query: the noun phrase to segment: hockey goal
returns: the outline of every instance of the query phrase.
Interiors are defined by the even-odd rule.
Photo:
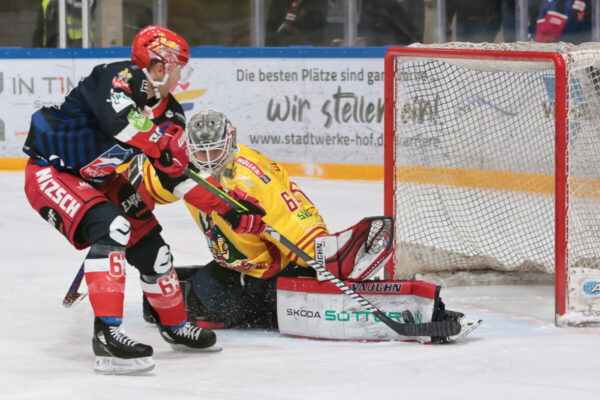
[[[555,283],[557,325],[586,325],[600,323],[600,45],[588,44],[577,46],[569,44],[509,43],[488,44],[450,43],[445,45],[389,48],[385,62],[385,213],[395,218],[395,260],[386,271],[386,278],[403,279],[419,278],[443,284],[492,283],[510,280],[549,280]]]

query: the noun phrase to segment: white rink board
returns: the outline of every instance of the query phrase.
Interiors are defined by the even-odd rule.
[[[383,161],[383,57],[347,57],[335,58],[301,57],[298,50],[282,51],[293,56],[276,58],[268,57],[194,57],[194,51],[190,63],[194,70],[190,82],[175,87],[174,94],[180,98],[188,119],[201,108],[215,108],[225,113],[237,128],[239,140],[282,162],[315,162],[382,165]],[[68,91],[96,65],[126,58],[61,58],[5,59],[0,55],[0,158],[12,158],[25,157],[21,150],[29,127],[31,114],[43,105],[60,104]]]

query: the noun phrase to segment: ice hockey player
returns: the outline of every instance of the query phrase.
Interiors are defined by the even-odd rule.
[[[59,107],[44,107],[33,114],[30,129],[23,150],[30,157],[25,170],[25,193],[32,207],[70,241],[77,250],[91,247],[83,263],[90,301],[95,315],[92,345],[96,359],[95,370],[104,373],[133,373],[153,369],[153,349],[126,336],[120,328],[122,320],[125,282],[125,260],[139,270],[142,288],[157,314],[157,325],[162,337],[176,349],[206,351],[218,350],[215,333],[208,329],[202,329],[189,322],[169,247],[160,235],[161,226],[127,180],[115,171],[116,167],[131,160],[136,154],[145,154],[160,173],[177,179],[189,164],[189,156],[184,135],[185,118],[181,107],[168,92],[179,79],[190,57],[189,47],[183,38],[174,32],[160,26],[147,26],[136,35],[133,42],[131,60],[99,65],[70,92]],[[231,224],[231,229],[241,234],[260,234],[265,228],[260,215],[265,213],[259,205],[253,207],[258,213],[237,214],[221,200],[185,178],[179,178],[173,192],[205,212],[215,211]],[[168,105],[180,123],[164,123],[158,126],[151,121],[155,114],[160,114]],[[240,200],[255,201],[239,191]]]
[[[296,184],[290,180],[285,169],[262,154],[236,141],[236,131],[224,113],[208,109],[196,113],[188,123],[187,134],[191,163],[199,170],[210,173],[230,194],[247,193],[255,197],[268,211],[264,218],[267,223],[308,254],[315,258],[315,245],[319,248],[325,267],[336,276],[345,280],[362,281],[371,278],[391,256],[392,219],[387,217],[370,217],[339,233],[330,234],[316,207]],[[276,301],[276,280],[282,277],[315,277],[315,271],[269,234],[251,235],[236,233],[216,212],[206,213],[188,202],[187,207],[198,226],[204,233],[214,260],[200,268],[176,268],[180,279],[187,279],[183,284],[188,311],[199,326],[215,329],[228,327],[277,328]],[[139,156],[126,171],[134,182],[145,182],[137,188],[143,197],[152,197],[146,202],[162,204],[178,200],[150,163]],[[445,311],[443,302],[436,297],[431,318],[462,318],[462,314]],[[145,302],[144,318],[152,322],[151,307]],[[461,337],[470,332],[471,327],[466,327],[461,333]],[[423,282],[433,288],[430,292],[439,293],[439,288]],[[441,341],[457,340],[457,338],[437,338]]]

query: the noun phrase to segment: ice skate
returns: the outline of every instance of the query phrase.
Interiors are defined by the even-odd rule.
[[[94,334],[92,342],[94,353],[96,357],[94,370],[99,373],[106,374],[136,374],[146,372],[152,370],[155,365],[153,358],[153,350],[151,346],[139,343],[125,335],[120,326],[112,326],[105,323],[99,318],[95,318],[94,325]]]
[[[178,328],[173,329],[157,323],[157,325],[164,340],[168,342],[173,349],[180,351],[209,352],[217,352],[222,350],[222,347],[216,343],[216,334],[211,330],[198,327],[188,321],[184,325]]]

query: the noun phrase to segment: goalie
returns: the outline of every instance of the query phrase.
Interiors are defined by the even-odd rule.
[[[257,151],[236,142],[236,131],[226,116],[216,110],[203,110],[194,115],[188,123],[187,136],[191,164],[202,171],[207,172],[232,194],[245,193],[257,199],[267,212],[262,219],[313,258],[317,247],[317,260],[336,276],[344,280],[363,281],[372,277],[391,256],[392,219],[388,217],[366,218],[348,229],[336,234],[330,234],[316,207],[295,183],[290,180],[284,168]],[[277,278],[309,277],[315,282],[315,271],[283,245],[268,234],[252,235],[235,233],[217,213],[206,213],[186,202],[193,218],[204,234],[214,260],[202,267],[181,267],[176,269],[185,293],[186,307],[198,326],[211,329],[244,327],[273,329],[278,327],[277,302]],[[138,190],[148,205],[171,203],[179,199],[162,186],[152,166],[144,157],[139,157],[126,172],[132,182],[138,182]],[[428,314],[424,319],[429,321],[463,317],[458,313],[446,312],[439,296],[439,287],[422,282],[434,296],[421,296],[415,291],[411,311]],[[153,313],[149,304],[144,300],[144,318],[149,322],[153,322]],[[460,332],[462,337],[475,327],[469,327]],[[436,338],[441,341],[451,341],[457,338]]]

